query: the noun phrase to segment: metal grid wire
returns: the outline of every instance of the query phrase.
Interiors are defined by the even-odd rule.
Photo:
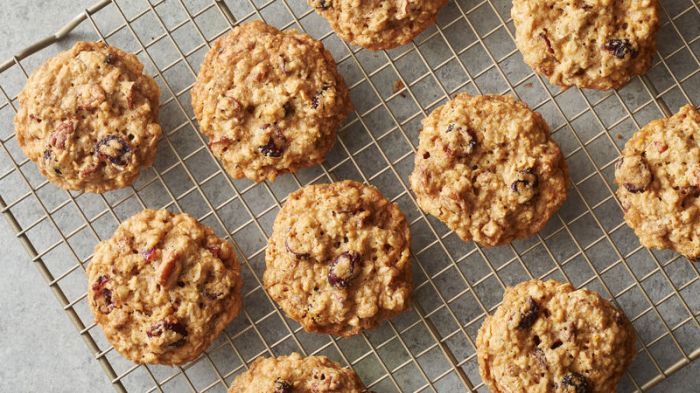
[[[408,45],[387,52],[373,52],[346,45],[302,0],[104,0],[85,11],[58,34],[34,45],[0,66],[0,208],[66,312],[118,391],[173,391],[222,392],[257,356],[288,353],[323,354],[355,369],[370,388],[379,392],[445,392],[488,391],[479,378],[473,340],[485,314],[496,309],[505,287],[532,277],[555,278],[598,291],[624,309],[639,333],[638,355],[618,388],[622,392],[646,390],[700,356],[700,284],[698,266],[671,252],[645,250],[624,222],[620,206],[613,194],[613,166],[626,139],[649,120],[673,113],[684,103],[700,104],[700,8],[697,0],[662,0],[659,50],[649,74],[614,92],[559,90],[531,72],[515,48],[508,0],[452,0],[440,14],[437,24]],[[334,55],[349,86],[357,110],[339,132],[338,142],[324,164],[262,184],[231,180],[208,152],[205,139],[197,131],[188,93],[210,42],[240,22],[260,18],[277,27],[304,30],[322,41]],[[264,248],[275,216],[288,193],[306,184],[347,178],[372,183],[401,207],[411,223],[415,283],[414,308],[376,329],[346,340],[303,332],[298,324],[284,317],[262,289],[260,279],[264,266]],[[236,244],[244,269],[244,310],[200,359],[183,367],[137,366],[119,357],[95,325],[87,305],[85,268],[97,241],[109,237],[120,221],[146,207],[189,212]],[[484,248],[460,240],[441,223],[419,211],[407,186],[422,118],[449,97],[461,92],[516,95],[545,116],[570,165],[573,182],[566,204],[539,235],[504,247]],[[11,120],[17,108],[16,97],[28,74],[41,62],[78,39],[102,40],[136,53],[162,88],[161,124],[164,132],[155,166],[144,171],[133,187],[100,195],[62,191],[46,181],[18,148]]]

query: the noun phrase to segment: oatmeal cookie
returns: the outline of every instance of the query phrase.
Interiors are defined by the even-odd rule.
[[[29,158],[36,163],[41,174],[54,184],[65,189],[103,192],[128,186],[137,178],[140,168],[152,165],[161,129],[158,123],[159,101],[159,88],[154,80],[143,73],[143,66],[135,56],[100,42],[78,42],[73,48],[50,59],[31,75],[19,96],[19,110],[14,120],[18,143]]]
[[[334,59],[320,42],[307,35],[293,31],[282,32],[260,21],[256,21],[238,26],[215,41],[205,58],[192,91],[192,104],[202,132],[209,137],[211,151],[222,163],[227,172],[234,178],[246,177],[254,181],[273,180],[280,174],[311,166],[322,161],[335,142],[336,130],[352,109],[347,86],[337,71]]]
[[[242,286],[240,267],[232,246],[187,214],[173,214],[165,210],[145,210],[123,222],[110,239],[99,243],[87,271],[89,283],[88,301],[97,323],[102,327],[107,338],[117,351],[127,358],[137,363],[158,364],[182,364],[198,357],[240,311]]]
[[[632,77],[646,73],[650,65],[656,48],[655,34],[659,26],[657,0],[574,0],[565,2],[553,0],[513,0],[512,16],[516,29],[516,43],[526,62],[537,72],[546,76],[551,82],[564,88],[574,86],[604,90],[624,86]]]
[[[539,231],[565,200],[568,181],[567,166],[558,146],[550,137],[549,128],[540,114],[532,111],[525,104],[507,96],[472,96],[461,94],[434,111],[424,120],[414,167],[410,182],[420,208],[441,220],[465,241],[472,240],[486,246],[495,246],[532,235]]]
[[[306,0],[312,8],[328,21],[335,32],[342,38],[350,43],[374,50],[394,48],[409,42],[430,26],[434,24],[439,10],[447,4],[447,0],[333,0]]]
[[[406,220],[397,205],[386,200],[376,188],[352,181],[307,186],[291,194],[276,218],[267,249],[264,285],[270,295],[288,316],[301,324],[305,330],[344,336],[353,335],[401,312],[408,307],[412,285],[411,266],[409,258],[410,233]]]
[[[486,318],[479,331],[476,344],[479,369],[482,379],[493,393],[579,393],[614,392],[622,375],[636,353],[636,337],[632,327],[625,315],[596,293],[585,289],[576,290],[569,284],[563,284],[552,280],[548,281],[530,280],[507,289],[504,295],[503,302],[493,315]]]
[[[248,370],[236,378],[227,393],[258,393],[262,392],[277,393],[367,393],[366,388],[353,370],[344,368],[323,356],[315,356],[303,357],[296,352],[291,355],[256,359]]]
[[[700,258],[700,160],[700,114],[692,105],[686,105],[676,114],[669,118],[654,120],[640,130],[628,141],[616,166],[615,178],[618,185],[617,195],[625,212],[624,216],[627,223],[633,229],[643,245],[648,248],[671,249],[691,259]]]

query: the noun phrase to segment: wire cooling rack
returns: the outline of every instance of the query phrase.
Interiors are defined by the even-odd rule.
[[[354,368],[369,387],[381,393],[430,391],[443,392],[488,391],[479,378],[474,339],[485,314],[496,309],[505,287],[532,277],[554,278],[599,291],[623,308],[639,333],[638,354],[618,389],[624,392],[646,390],[700,356],[700,284],[698,266],[675,254],[645,250],[623,220],[619,202],[614,198],[613,166],[626,139],[649,120],[670,114],[686,103],[700,104],[700,10],[697,0],[662,0],[659,50],[649,74],[614,92],[559,90],[532,73],[515,48],[508,0],[454,0],[441,12],[437,23],[409,45],[386,52],[373,52],[346,45],[302,0],[156,0],[103,1],[87,9],[62,30],[0,65],[0,207],[72,322],[118,391],[171,391],[222,392],[257,356],[297,352],[325,355]],[[301,29],[322,40],[336,58],[357,109],[339,133],[338,142],[324,164],[265,184],[231,180],[210,154],[194,120],[188,93],[209,43],[237,23],[258,18],[278,27]],[[276,308],[260,286],[265,246],[274,218],[287,194],[303,185],[349,178],[371,183],[400,205],[412,225],[415,286],[414,308],[376,329],[346,340],[306,333]],[[199,360],[182,367],[142,366],[127,362],[113,350],[95,324],[87,306],[85,268],[98,241],[109,237],[119,222],[146,207],[186,211],[236,243],[244,272],[244,310]],[[573,182],[566,204],[539,235],[499,248],[483,248],[461,241],[441,223],[418,210],[407,186],[422,118],[449,97],[461,91],[515,95],[545,116],[569,163]],[[164,132],[154,167],[144,171],[133,187],[100,195],[64,191],[47,182],[19,150],[11,120],[17,108],[16,97],[30,71],[51,55],[79,40],[101,40],[136,53],[162,88],[161,122]]]

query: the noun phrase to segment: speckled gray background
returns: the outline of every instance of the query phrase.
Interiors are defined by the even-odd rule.
[[[14,392],[53,391],[60,392],[111,391],[110,384],[96,361],[92,360],[82,341],[52,295],[4,220],[0,220],[0,250],[3,250],[2,265],[7,272],[0,274],[0,287],[5,295],[0,298],[0,391]],[[16,1],[0,0],[0,36],[3,40],[0,46],[0,60],[6,59],[18,50],[51,33],[91,3],[91,1],[66,0],[50,1]],[[700,362],[696,361],[654,388],[653,392],[684,392],[697,391],[697,376],[700,371]],[[377,74],[372,81],[380,87],[379,93],[384,99],[392,94],[390,86],[396,76]],[[476,50],[459,57],[471,71],[484,68],[480,61],[484,55]],[[500,89],[499,80],[487,72],[476,81],[484,90]],[[437,77],[446,85],[459,80],[460,74],[457,69],[453,74],[450,67],[444,67]],[[418,100],[427,100],[435,94],[431,86],[418,84],[412,87]],[[381,63],[381,58],[363,52],[358,55],[363,66],[370,66],[375,62]],[[205,14],[198,20],[212,29],[220,28],[220,19],[207,20]],[[508,50],[508,42],[487,42],[491,51]],[[440,56],[440,47],[427,44],[422,47],[429,55]],[[670,0],[664,3],[677,10],[691,1]],[[357,80],[356,70],[340,65],[347,78]],[[568,93],[561,96],[564,107],[577,105]],[[662,47],[673,45],[673,34],[662,32],[664,39]],[[674,71],[683,72],[682,59],[676,64],[673,58],[668,62]],[[347,132],[341,137],[350,149],[355,149],[354,143],[358,141],[348,137]],[[411,75],[412,64],[399,64],[399,72]],[[527,100],[536,101],[533,91],[517,90]],[[88,29],[79,29],[71,38],[90,37]],[[360,164],[363,170],[373,171],[371,156],[366,162]],[[145,195],[146,202],[161,203],[156,195]],[[333,176],[353,177],[352,173],[344,173],[340,167]],[[517,64],[510,70],[508,61],[500,65],[508,71],[518,72]],[[675,106],[679,101],[669,94],[669,106]],[[577,133],[586,127],[573,121]],[[634,89],[629,89],[621,95],[627,99]],[[475,5],[478,1],[460,0],[461,3]],[[359,102],[361,111],[367,108],[368,102]],[[418,60],[407,55],[402,63]],[[361,374],[372,375],[371,369],[363,369]],[[274,14],[267,14],[271,22],[275,23]],[[166,10],[161,16],[168,21],[169,16]],[[475,14],[475,19],[487,22],[488,18],[479,18]],[[597,114],[607,120],[605,111]],[[495,251],[491,257],[497,259],[499,251]],[[338,50],[337,42],[325,43],[332,45]],[[363,89],[362,85],[355,89],[356,94]],[[464,264],[479,263],[468,259]],[[289,0],[292,5],[303,0]],[[421,228],[412,228],[420,235]],[[483,27],[476,21],[477,30]],[[378,393],[383,393],[381,387],[377,387]],[[503,1],[493,1],[499,4],[508,3]],[[8,130],[3,130],[0,134],[6,135]],[[35,242],[41,243],[43,239],[37,238]],[[599,99],[594,94],[589,99]],[[588,119],[583,115],[578,121]],[[4,126],[7,119],[1,119]],[[255,208],[255,202],[248,201]],[[279,20],[281,25],[287,20]],[[560,143],[567,144],[563,138]]]

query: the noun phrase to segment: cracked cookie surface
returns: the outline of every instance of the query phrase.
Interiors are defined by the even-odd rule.
[[[495,246],[532,235],[542,229],[551,216],[565,200],[568,177],[566,163],[557,144],[550,137],[549,128],[540,114],[532,111],[523,103],[507,96],[472,96],[461,94],[435,110],[424,120],[410,182],[420,208],[441,220],[465,241],[472,240],[486,246]]]
[[[236,378],[227,393],[257,393],[261,392],[278,393],[369,393],[355,372],[350,369],[344,368],[324,356],[315,356],[303,357],[296,352],[290,355],[266,358],[262,357],[256,359],[248,370]]]
[[[350,43],[374,50],[389,49],[408,43],[419,34],[433,24],[440,9],[446,4],[448,0],[318,0],[307,0],[310,6],[328,21],[335,32],[342,38]]]
[[[137,178],[141,167],[151,166],[155,158],[157,143],[161,130],[158,123],[159,103],[159,88],[154,80],[143,73],[143,66],[135,56],[100,42],[78,42],[73,48],[48,60],[31,75],[19,96],[19,110],[14,120],[18,142],[26,155],[37,164],[40,173],[53,183],[65,189],[103,192],[128,186]]]
[[[97,322],[102,328],[107,338],[119,353],[136,363],[159,364],[182,364],[198,357],[240,311],[242,286],[240,267],[232,246],[187,214],[173,214],[165,210],[144,210],[123,222],[110,239],[99,243],[88,269],[88,302]]]
[[[530,280],[506,289],[502,303],[493,315],[486,318],[479,331],[477,339],[477,353],[481,377],[493,393],[581,393],[614,392],[621,377],[636,353],[636,338],[631,325],[624,314],[594,292],[584,289],[576,290],[570,284],[553,281]]]
[[[336,131],[352,109],[346,84],[337,71],[334,59],[321,43],[308,35],[292,31],[282,32],[260,21],[240,25],[216,40],[205,58],[192,91],[192,104],[202,132],[210,139],[209,148],[233,178],[245,177],[254,181],[273,180],[280,174],[311,166],[322,161],[335,142]]]
[[[516,28],[516,43],[526,62],[537,72],[546,76],[551,83],[564,88],[574,86],[604,90],[621,87],[634,76],[644,74],[650,66],[656,46],[655,35],[659,25],[657,10],[657,0],[571,0],[567,1],[545,0],[514,0],[511,14]]]
[[[618,186],[617,195],[625,212],[624,216],[627,223],[633,229],[643,245],[648,248],[671,249],[691,259],[700,258],[700,227],[697,222],[700,218],[700,114],[692,105],[686,105],[680,109],[678,113],[669,118],[654,120],[635,133],[625,146],[620,160],[616,165],[615,179]]]
[[[305,330],[344,336],[353,335],[401,312],[408,307],[412,285],[411,266],[409,258],[410,233],[406,220],[397,205],[386,200],[376,188],[352,181],[307,186],[291,194],[276,218],[266,252],[266,270],[264,274],[264,285],[270,295],[288,316],[301,324]]]

